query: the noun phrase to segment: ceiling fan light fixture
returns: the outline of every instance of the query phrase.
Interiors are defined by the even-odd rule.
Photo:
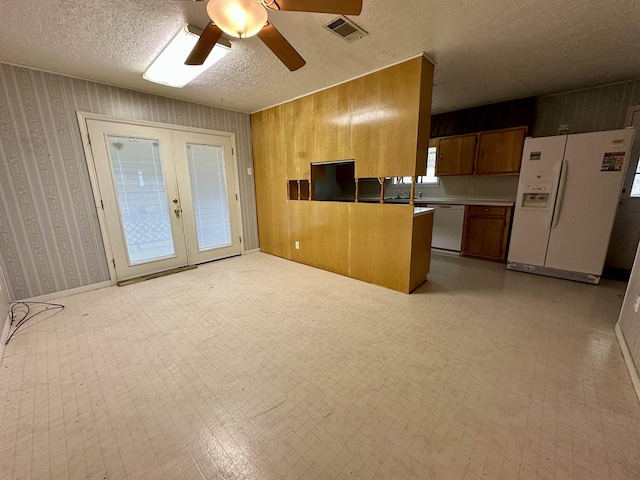
[[[183,87],[225,56],[230,52],[230,44],[227,46],[217,43],[202,65],[184,65],[185,60],[196,44],[202,31],[186,24],[174,37],[171,41],[156,58],[143,74],[143,78],[152,82],[178,88]]]
[[[207,13],[214,23],[223,31],[229,35],[238,38],[246,38],[256,35],[264,26],[267,21],[268,15],[266,10],[261,3],[256,0],[209,0],[207,7]]]

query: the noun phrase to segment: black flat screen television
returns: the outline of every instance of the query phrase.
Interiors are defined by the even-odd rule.
[[[355,174],[355,163],[352,159],[347,161],[311,163],[312,200],[323,201],[351,202],[355,202],[355,193],[356,189]]]

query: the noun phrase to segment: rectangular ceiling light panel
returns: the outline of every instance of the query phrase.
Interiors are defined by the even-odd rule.
[[[143,78],[149,81],[173,87],[181,88],[190,82],[195,78],[224,57],[231,51],[231,44],[222,38],[219,42],[226,42],[229,46],[217,43],[203,64],[196,66],[183,64],[198,40],[202,31],[186,24],[176,35],[158,56],[143,74]]]

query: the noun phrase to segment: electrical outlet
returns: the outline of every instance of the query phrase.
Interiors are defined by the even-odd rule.
[[[252,169],[251,167],[247,167],[247,175],[250,176],[251,176],[253,172],[252,173]]]
[[[636,298],[634,304],[634,312],[637,313],[640,307],[640,295],[636,295]]]
[[[295,241],[295,249],[299,250],[300,246],[299,241]]]
[[[469,188],[468,190],[468,194],[472,195],[473,193],[474,195],[474,188]]]

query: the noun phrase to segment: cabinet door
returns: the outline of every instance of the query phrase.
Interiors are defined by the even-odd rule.
[[[504,255],[502,238],[503,239],[506,222],[504,218],[492,217],[467,217],[465,237],[463,243],[463,254],[477,256],[499,260],[503,259]]]
[[[475,174],[480,175],[509,174],[519,174],[525,135],[526,137],[526,128],[522,127],[521,128],[509,129],[491,132],[486,132],[478,134],[478,156],[476,166]]]
[[[438,156],[436,162],[436,176],[467,175],[472,175],[474,170],[474,163],[476,144],[476,134],[443,138],[439,139],[438,146]]]
[[[473,256],[500,261],[504,261],[506,254],[506,250],[512,207],[472,206],[467,206],[464,227],[462,251],[463,255]]]

